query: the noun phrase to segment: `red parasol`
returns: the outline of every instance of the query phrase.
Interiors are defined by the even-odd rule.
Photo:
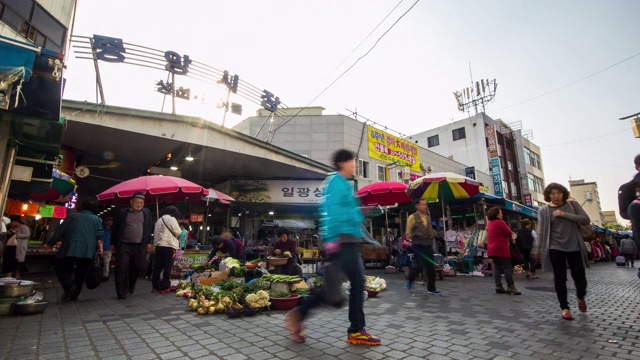
[[[209,190],[187,180],[181,178],[169,176],[152,175],[150,176],[143,176],[122,182],[97,195],[98,200],[106,204],[128,204],[131,197],[137,192],[142,192],[145,196],[148,202],[154,202],[157,204],[161,202],[173,202],[201,200],[205,196],[209,195]]]
[[[403,183],[390,181],[383,181],[368,185],[362,188],[355,193],[355,196],[359,198],[363,206],[392,206],[402,204],[412,200],[407,196],[406,192],[408,185]]]

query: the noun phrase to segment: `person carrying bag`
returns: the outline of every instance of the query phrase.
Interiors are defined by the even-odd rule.
[[[179,255],[177,250],[180,250],[180,244],[178,238],[181,234],[181,230],[176,219],[180,216],[178,209],[174,206],[169,206],[162,210],[161,216],[156,222],[154,230],[155,260],[152,275],[152,293],[158,293],[165,294],[170,291],[171,282],[170,278],[174,260],[178,256],[182,256],[181,251]]]

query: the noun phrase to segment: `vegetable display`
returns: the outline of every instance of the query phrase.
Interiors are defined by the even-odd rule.
[[[279,275],[269,274],[268,275],[264,275],[261,279],[265,281],[268,281],[276,283],[298,283],[303,280],[303,279],[296,275],[292,276],[286,275]]]

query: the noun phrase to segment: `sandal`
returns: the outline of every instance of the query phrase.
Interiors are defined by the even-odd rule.
[[[587,304],[585,300],[583,299],[578,299],[578,307],[580,312],[585,313],[587,312]]]
[[[562,319],[567,320],[573,320],[572,314],[571,313],[569,309],[566,309],[562,310]]]

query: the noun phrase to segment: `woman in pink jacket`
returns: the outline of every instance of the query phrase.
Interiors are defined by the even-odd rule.
[[[502,219],[502,213],[500,207],[493,207],[487,211],[487,217],[489,221],[487,227],[488,240],[487,244],[488,256],[492,259],[494,266],[493,274],[496,287],[495,289],[496,293],[501,294],[505,293],[515,295],[522,294],[515,287],[513,279],[509,248],[511,239],[515,236],[507,225]],[[507,283],[506,291],[502,285],[501,278],[503,272]]]

